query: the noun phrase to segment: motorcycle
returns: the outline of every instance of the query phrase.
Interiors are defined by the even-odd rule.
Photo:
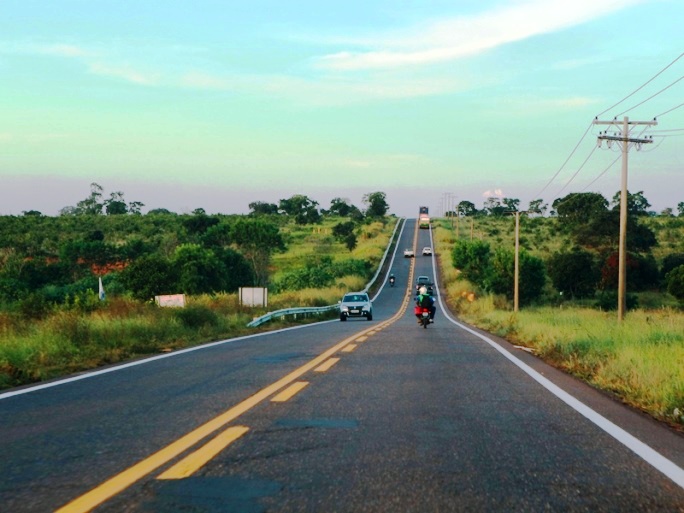
[[[418,320],[418,324],[422,325],[425,330],[430,322],[430,311],[427,307],[416,306],[414,309],[414,313]]]
[[[390,287],[394,287],[395,281],[395,277],[393,276],[392,275],[389,279]]]

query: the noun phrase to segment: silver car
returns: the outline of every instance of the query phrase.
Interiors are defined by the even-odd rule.
[[[340,320],[345,321],[349,318],[365,317],[368,321],[372,320],[372,304],[367,293],[363,292],[351,292],[344,295],[340,303]]]

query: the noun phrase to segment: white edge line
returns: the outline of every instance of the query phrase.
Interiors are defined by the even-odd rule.
[[[433,250],[433,279],[437,293],[437,298],[443,314],[449,321],[486,342],[524,372],[558,398],[621,443],[678,485],[684,490],[684,470],[680,467],[626,431],[604,417],[562,389],[489,338],[453,319],[448,313],[441,300],[435,272],[436,269]],[[430,230],[430,238],[432,243],[432,230]]]
[[[388,267],[390,271],[393,267],[396,257],[399,246],[399,241],[403,233],[406,223],[407,219],[403,218],[402,226],[397,237],[397,242]],[[386,273],[385,278],[382,283],[375,295],[371,300],[372,304],[377,299],[385,288],[388,280],[388,273]],[[398,222],[402,220],[400,218]],[[390,244],[392,242],[390,239]]]
[[[66,384],[77,381],[90,378],[144,364],[167,358],[173,357],[191,352],[210,348],[216,346],[245,340],[298,329],[302,329],[326,323],[336,322],[334,320],[330,320],[299,326],[295,326],[267,332],[260,333],[222,340],[191,347],[168,353],[153,356],[99,370],[87,372],[78,375],[41,384],[39,384],[0,394],[0,400]]]

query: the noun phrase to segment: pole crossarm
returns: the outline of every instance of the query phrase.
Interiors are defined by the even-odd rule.
[[[621,136],[607,135],[599,135],[598,138],[600,140],[626,141],[632,143],[653,143],[652,137],[648,138],[626,138]]]

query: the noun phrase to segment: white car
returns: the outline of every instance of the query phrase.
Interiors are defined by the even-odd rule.
[[[404,250],[404,254],[403,252],[405,258],[410,258],[415,257],[415,253],[414,253],[413,249],[408,248]]]
[[[432,254],[432,248],[430,247],[424,247],[422,250],[422,255],[425,256],[431,256]]]
[[[367,293],[363,292],[351,292],[346,294],[340,302],[340,320],[345,321],[349,318],[359,318],[364,317],[371,322],[372,318],[372,304]]]

